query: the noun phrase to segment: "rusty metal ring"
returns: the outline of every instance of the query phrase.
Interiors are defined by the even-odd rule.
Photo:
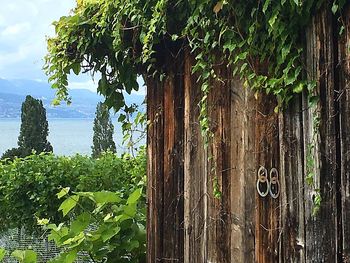
[[[257,191],[261,197],[266,197],[270,191],[270,185],[267,177],[268,173],[266,168],[262,166],[261,166],[258,171],[258,178],[256,186],[257,190]],[[262,192],[260,189],[260,185],[262,184],[266,184],[266,192]]]
[[[276,168],[272,168],[270,171],[270,183],[269,192],[272,198],[276,199],[278,198],[280,193],[280,189],[279,174],[277,169]],[[272,186],[276,186],[277,187],[277,191],[275,194],[272,189],[275,188]],[[272,175],[275,174],[275,176]]]

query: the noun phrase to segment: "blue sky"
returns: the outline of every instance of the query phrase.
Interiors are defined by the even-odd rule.
[[[43,59],[46,53],[46,36],[54,36],[54,28],[52,22],[59,19],[61,16],[66,15],[76,6],[76,0],[0,0],[1,5],[0,12],[0,78],[7,79],[27,79],[47,82],[47,77],[42,70],[44,60]],[[81,88],[96,91],[97,81],[93,81],[89,74],[84,76],[72,76],[69,82],[69,88]],[[142,79],[139,77],[140,91],[135,93],[144,95],[145,91]]]
[[[50,24],[61,16],[69,14],[70,10],[75,7],[75,0],[9,0],[11,1],[0,0],[1,4],[0,13],[0,78],[9,79],[29,79],[47,82],[47,78],[42,70],[43,64],[43,58],[46,53],[46,36],[53,36],[54,32],[54,27]],[[70,82],[70,88],[87,88],[95,91],[96,85],[89,76],[73,77]]]

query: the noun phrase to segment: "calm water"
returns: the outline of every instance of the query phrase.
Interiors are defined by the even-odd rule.
[[[76,153],[91,155],[91,149],[93,133],[93,119],[51,119],[49,122],[49,140],[53,146],[54,153],[58,155],[72,155]],[[20,119],[0,119],[0,156],[9,148],[17,147],[17,143],[20,127]],[[123,151],[121,144],[121,129],[119,125],[118,126],[115,120],[113,123],[115,127],[115,134],[114,139],[117,145],[117,152]]]

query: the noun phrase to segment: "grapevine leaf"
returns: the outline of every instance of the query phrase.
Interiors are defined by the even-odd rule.
[[[79,197],[77,194],[66,199],[60,206],[58,210],[63,212],[63,216],[65,216],[76,206],[78,201],[79,201]]]
[[[141,196],[142,192],[142,189],[140,188],[136,190],[129,196],[129,197],[127,201],[127,204],[132,204],[136,203]]]

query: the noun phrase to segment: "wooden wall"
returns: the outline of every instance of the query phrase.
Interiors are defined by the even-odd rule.
[[[250,90],[242,87],[241,82],[231,77],[231,70],[225,66],[218,68],[217,72],[221,80],[212,83],[213,88],[209,96],[209,112],[214,138],[209,147],[204,147],[198,119],[201,94],[200,88],[191,72],[193,61],[191,55],[185,51],[166,61],[167,78],[161,82],[146,77],[149,127],[148,136],[148,262],[224,263],[235,262],[350,262],[350,91],[350,7],[344,11],[343,22],[346,28],[342,35],[338,34],[340,26],[329,11],[323,10],[316,15],[306,32],[306,52],[305,60],[307,77],[317,82],[315,93],[320,99],[316,107],[310,108],[305,95],[296,96],[286,110],[278,114],[274,113],[275,100],[265,95],[255,96]],[[261,166],[278,169],[281,191],[279,198],[261,197],[256,192],[257,171]],[[318,188],[322,198],[321,207],[316,216],[312,216],[313,203]],[[213,178],[217,178],[222,195],[219,199],[213,196]],[[306,183],[306,177],[312,171],[315,175],[313,187]],[[316,116],[320,117],[319,129],[314,131]],[[314,166],[307,165],[311,156]]]

